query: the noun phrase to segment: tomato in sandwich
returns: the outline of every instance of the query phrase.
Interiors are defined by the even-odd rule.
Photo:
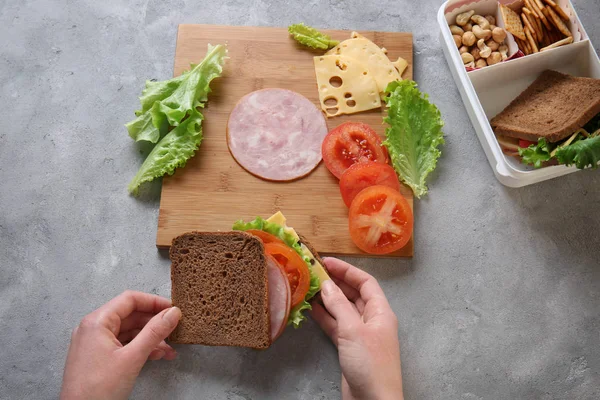
[[[386,164],[388,160],[387,149],[383,147],[381,139],[377,133],[367,124],[354,122],[348,122],[342,124],[330,131],[323,141],[322,148],[323,159],[326,166],[331,173],[339,179],[345,170],[355,163],[371,161]]]
[[[284,242],[276,236],[264,231],[252,229],[250,230],[245,231],[257,237],[262,240],[264,244],[271,243],[279,243],[284,244]]]
[[[413,216],[412,211],[407,201],[398,191],[386,186],[376,185],[362,190],[353,200],[349,210],[349,227],[351,238],[360,249],[370,254],[387,254],[400,249],[406,245],[412,236],[413,226]]]
[[[374,162],[366,162],[364,163],[356,163],[346,170],[342,175],[340,181],[340,189],[341,195],[347,207],[350,207],[353,200],[362,190],[368,187],[376,185],[381,185],[386,186],[398,191],[400,190],[400,183],[394,169],[390,165]]]
[[[306,263],[298,253],[284,243],[271,242],[264,245],[266,253],[274,258],[277,262],[284,270],[287,275],[292,295],[291,304],[292,308],[304,301],[305,297],[309,290],[310,286],[310,272]]]
[[[523,148],[527,148],[531,145],[537,145],[537,142],[521,139],[519,139],[518,144],[519,142],[519,147]]]

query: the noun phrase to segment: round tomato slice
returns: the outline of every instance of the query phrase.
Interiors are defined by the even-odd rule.
[[[399,192],[386,186],[376,185],[362,190],[354,199],[349,210],[349,229],[352,240],[361,250],[373,254],[385,254],[393,252],[405,246],[411,237],[413,229],[413,214],[407,201]]]
[[[264,244],[271,243],[284,243],[283,241],[274,235],[268,233],[261,230],[255,230],[251,229],[253,230],[247,230],[246,232],[258,237],[262,240]]]
[[[356,163],[346,170],[342,175],[340,181],[340,192],[345,203],[349,208],[353,199],[364,189],[371,186],[378,185],[386,186],[398,191],[400,190],[400,183],[394,169],[390,165],[374,162],[366,162],[364,163]]]
[[[527,148],[531,145],[536,145],[537,143],[537,142],[521,139],[519,139],[518,144],[519,142],[519,147],[523,148]]]
[[[323,141],[322,148],[322,152],[324,163],[331,173],[339,179],[344,171],[353,164],[360,162],[372,161],[382,163],[387,163],[388,158],[386,149],[382,145],[381,139],[377,133],[367,124],[354,122],[348,122],[342,124],[330,131]]]
[[[310,286],[310,273],[306,262],[302,259],[298,253],[284,243],[279,243],[273,242],[271,243],[265,243],[265,252],[276,260],[283,268],[288,278],[292,295],[291,304],[292,308],[304,300]]]

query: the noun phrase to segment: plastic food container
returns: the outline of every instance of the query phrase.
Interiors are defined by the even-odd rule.
[[[442,47],[449,66],[477,135],[494,173],[501,183],[510,187],[521,187],[578,171],[577,167],[554,166],[537,169],[523,164],[517,159],[503,154],[489,122],[493,117],[499,113],[546,69],[550,69],[576,76],[600,79],[600,61],[572,5],[569,0],[554,1],[560,5],[570,18],[568,25],[575,41],[571,44],[522,57],[516,56],[517,46],[511,34],[507,31],[508,56],[518,57],[483,68],[467,72],[458,51],[448,25],[454,22],[456,15],[472,9],[479,15],[496,15],[497,25],[503,27],[497,0],[468,1],[462,0],[449,0],[440,7],[438,14],[438,22],[440,26]],[[507,5],[522,4],[522,1],[511,1],[501,0],[500,3]]]

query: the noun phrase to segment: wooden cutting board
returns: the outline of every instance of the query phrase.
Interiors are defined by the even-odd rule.
[[[210,25],[179,25],[174,70],[176,76],[202,60],[209,44],[227,44],[230,58],[226,61],[223,76],[213,81],[207,106],[203,111],[205,118],[203,125],[204,139],[196,156],[174,174],[163,179],[157,234],[157,247],[169,247],[173,238],[187,231],[229,231],[237,219],[251,220],[257,216],[267,217],[280,210],[286,215],[289,224],[308,239],[320,253],[334,255],[366,255],[354,245],[349,236],[347,209],[340,196],[338,182],[322,163],[308,177],[289,183],[275,183],[262,180],[243,170],[230,155],[226,141],[226,124],[230,112],[241,97],[252,91],[264,88],[283,88],[295,91],[307,97],[319,108],[319,102],[312,56],[323,54],[303,47],[290,38],[285,28],[216,26]],[[401,56],[410,64],[402,77],[412,79],[412,33],[359,32],[381,47],[385,47],[391,60]],[[384,135],[383,114],[380,109],[347,116],[331,118],[327,121],[329,130],[346,121],[358,121],[370,124],[380,135]],[[407,245],[391,256],[413,257],[413,239]],[[350,38],[351,31],[332,30],[326,32],[339,41]],[[413,206],[413,198],[411,190],[403,186],[401,192]]]

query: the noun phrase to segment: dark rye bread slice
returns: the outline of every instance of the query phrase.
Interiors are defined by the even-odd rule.
[[[267,262],[265,256],[263,243],[257,238],[249,234],[237,231],[220,233],[196,232],[187,233],[175,238],[170,249],[172,291],[171,295],[173,304],[181,309],[182,317],[177,327],[170,336],[170,341],[174,343],[211,345],[216,346],[239,346],[264,349],[270,346],[270,321],[267,280]]]
[[[303,235],[298,234],[298,235],[300,239],[300,243],[304,244],[311,252],[315,258],[323,267],[329,276],[329,271],[328,271],[326,266],[316,250],[310,243]],[[322,305],[323,303],[320,291],[309,301],[312,302],[314,301]]]
[[[545,138],[550,142],[557,142],[566,138],[582,127],[600,112],[600,79],[575,77],[550,70],[546,70],[523,92],[508,105],[502,112],[492,119],[490,123],[496,134],[534,141],[541,137]]]

